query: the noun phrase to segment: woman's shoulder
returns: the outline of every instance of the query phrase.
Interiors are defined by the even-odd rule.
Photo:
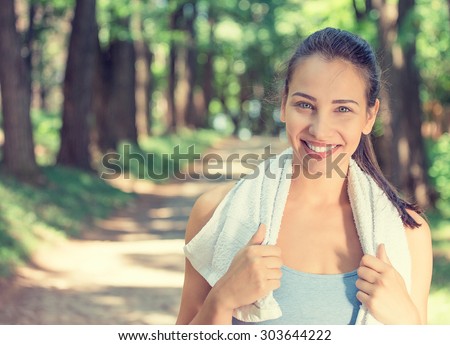
[[[417,212],[413,210],[409,209],[406,209],[406,211],[419,225],[419,226],[415,228],[410,228],[412,227],[405,226],[405,230],[409,233],[413,232],[425,234],[431,231],[428,223],[424,217]]]
[[[431,230],[429,225],[425,218],[415,211],[408,209],[407,211],[412,218],[419,224],[419,227],[413,228],[405,226],[406,235],[411,254],[420,258],[432,256],[432,245]]]
[[[188,243],[203,227],[209,220],[212,216],[215,210],[220,203],[224,198],[228,192],[232,189],[236,182],[234,181],[228,183],[222,184],[211,189],[205,192],[199,196],[195,202],[191,211],[188,223],[186,229],[186,243]]]
[[[419,225],[418,227],[414,228],[408,227],[410,226],[405,226],[405,230],[408,238],[408,240],[413,241],[420,241],[419,242],[426,239],[431,239],[431,232],[430,227],[427,221],[419,213],[415,211],[410,209],[405,209],[408,213]]]
[[[199,205],[196,207],[207,208],[216,208],[230,190],[235,186],[236,182],[232,181],[227,183],[221,184],[205,192],[198,197],[194,206]]]

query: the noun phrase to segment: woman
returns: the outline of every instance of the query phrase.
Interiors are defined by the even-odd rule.
[[[313,34],[302,43],[289,61],[281,107],[281,120],[285,123],[287,135],[292,149],[293,175],[283,213],[276,245],[261,245],[265,235],[265,226],[261,225],[249,241],[235,256],[225,274],[211,287],[186,259],[185,281],[177,324],[235,324],[244,323],[232,317],[234,310],[253,303],[272,292],[280,304],[283,314],[280,318],[263,322],[285,324],[354,324],[361,303],[378,322],[385,324],[427,324],[427,302],[431,280],[432,256],[430,229],[415,206],[401,199],[385,179],[377,166],[369,138],[379,107],[380,74],[374,54],[368,43],[353,34],[337,29],[327,28]],[[347,175],[351,158],[377,183],[397,210],[406,234],[411,264],[411,277],[410,288],[406,288],[404,279],[390,263],[389,255],[382,244],[378,246],[376,255],[364,255],[355,225],[353,212],[347,191]],[[195,203],[186,229],[186,243],[190,242],[210,220],[215,210],[233,186],[229,185],[205,193]],[[333,171],[329,171],[330,157],[335,163]]]

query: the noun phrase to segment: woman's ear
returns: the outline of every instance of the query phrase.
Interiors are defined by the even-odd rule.
[[[366,120],[366,123],[362,131],[364,133],[363,134],[367,135],[371,132],[375,122],[378,112],[380,106],[380,102],[379,99],[376,99],[374,106],[370,107],[368,110],[368,116]]]

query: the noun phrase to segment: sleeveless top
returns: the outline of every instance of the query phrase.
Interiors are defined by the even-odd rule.
[[[282,271],[281,285],[279,289],[273,291],[273,295],[275,299],[279,304],[283,314],[280,318],[256,323],[247,323],[233,318],[232,325],[249,325],[253,324],[260,325],[348,325],[355,324],[357,315],[360,307],[360,303],[356,297],[357,289],[355,285],[357,278],[358,280],[357,269],[351,272],[338,274],[315,274],[302,272],[283,266]]]

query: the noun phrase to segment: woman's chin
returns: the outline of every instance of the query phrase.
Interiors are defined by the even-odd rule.
[[[299,165],[302,173],[306,178],[314,179],[323,178],[346,177],[349,162],[351,155],[342,151],[331,154],[324,158],[309,154],[300,151],[294,150],[295,154],[293,160],[293,165]]]

